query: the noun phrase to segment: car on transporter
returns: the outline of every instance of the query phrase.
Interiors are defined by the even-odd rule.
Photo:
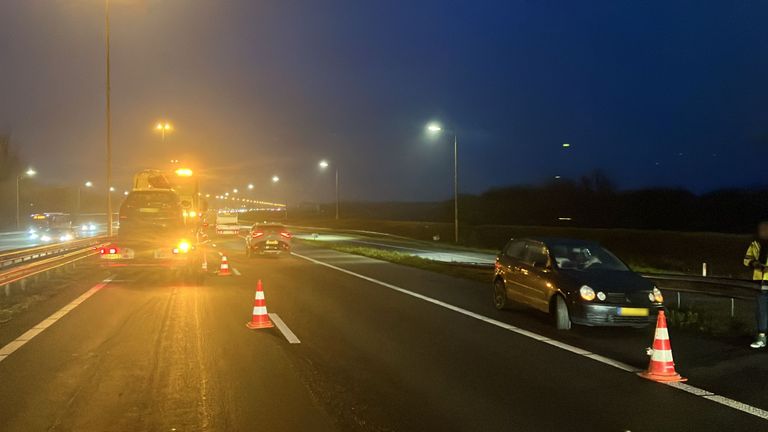
[[[289,254],[291,250],[291,241],[292,235],[284,225],[277,223],[264,222],[254,224],[248,233],[245,237],[245,250],[246,256],[251,257],[258,255],[272,255]]]
[[[565,330],[570,329],[572,324],[591,326],[620,326],[645,327],[655,322],[658,311],[663,308],[663,297],[661,291],[649,280],[634,272],[616,256],[596,242],[572,239],[552,238],[525,238],[510,240],[496,258],[493,285],[493,298],[496,309],[505,309],[515,302],[551,314],[558,329]]]

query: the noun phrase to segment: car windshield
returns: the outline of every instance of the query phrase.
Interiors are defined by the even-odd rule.
[[[592,271],[600,270],[629,271],[629,268],[620,260],[608,250],[596,244],[581,244],[557,243],[549,245],[550,252],[553,261],[558,268],[566,270]]]

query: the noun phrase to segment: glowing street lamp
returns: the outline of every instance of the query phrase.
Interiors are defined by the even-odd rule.
[[[173,131],[173,127],[169,122],[165,121],[159,121],[161,122],[157,122],[154,129],[156,131],[161,133],[161,137],[163,144],[165,141],[165,137],[166,133],[169,133]]]
[[[431,123],[427,125],[427,131],[433,134],[437,134],[443,132],[448,132],[453,134],[454,171],[454,240],[457,244],[459,240],[459,230],[458,207],[458,162],[457,139],[457,134],[453,131],[445,131],[441,125],[437,123]]]
[[[275,175],[271,178],[271,179],[273,183],[276,183],[280,181],[280,180],[279,176]]]
[[[249,190],[253,190],[254,188],[254,184],[251,183],[247,185],[247,187]]]
[[[24,173],[16,177],[16,229],[19,230],[20,228],[20,183],[23,178],[30,178],[36,175],[37,173],[33,168],[29,168]]]
[[[339,170],[336,165],[335,174],[335,196],[336,200],[335,213],[335,219],[338,220],[339,218],[339,209],[340,205],[339,198]],[[326,160],[321,160],[318,164],[321,170],[327,169],[331,164]]]
[[[81,202],[82,188],[84,187],[89,188],[93,187],[93,183],[90,181],[85,181],[82,185],[78,186],[77,203],[77,210],[78,216],[81,212]]]

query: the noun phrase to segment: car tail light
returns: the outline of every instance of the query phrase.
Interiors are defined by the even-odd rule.
[[[119,253],[119,248],[116,246],[110,246],[108,247],[101,247],[99,251],[101,255],[108,254],[113,255]]]
[[[284,231],[280,233],[281,236],[287,239],[290,239],[292,236],[292,234]]]
[[[264,232],[258,231],[254,231],[251,233],[251,237],[253,238],[257,238],[260,237],[264,235]]]

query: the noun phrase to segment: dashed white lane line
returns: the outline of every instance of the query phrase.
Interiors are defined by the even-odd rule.
[[[107,285],[113,280],[113,275],[94,286],[74,300],[60,309],[56,312],[11,342],[0,348],[0,362],[4,360],[13,353],[53,324],[57,321]]]
[[[612,367],[632,373],[638,373],[638,369],[630,365],[603,356],[535,333],[473,312],[462,308],[400,287],[321,261],[293,252],[292,255],[311,262],[393,290],[428,302],[467,316],[513,332],[515,333],[599,362]],[[768,421],[768,411],[707,391],[685,383],[664,383],[668,386],[717,403],[722,405],[760,418]]]
[[[232,267],[232,272],[237,276],[241,276],[241,275],[240,271],[236,268]]]
[[[268,315],[290,344],[299,344],[300,340],[297,337],[288,327],[279,316],[275,313],[269,313]]]

